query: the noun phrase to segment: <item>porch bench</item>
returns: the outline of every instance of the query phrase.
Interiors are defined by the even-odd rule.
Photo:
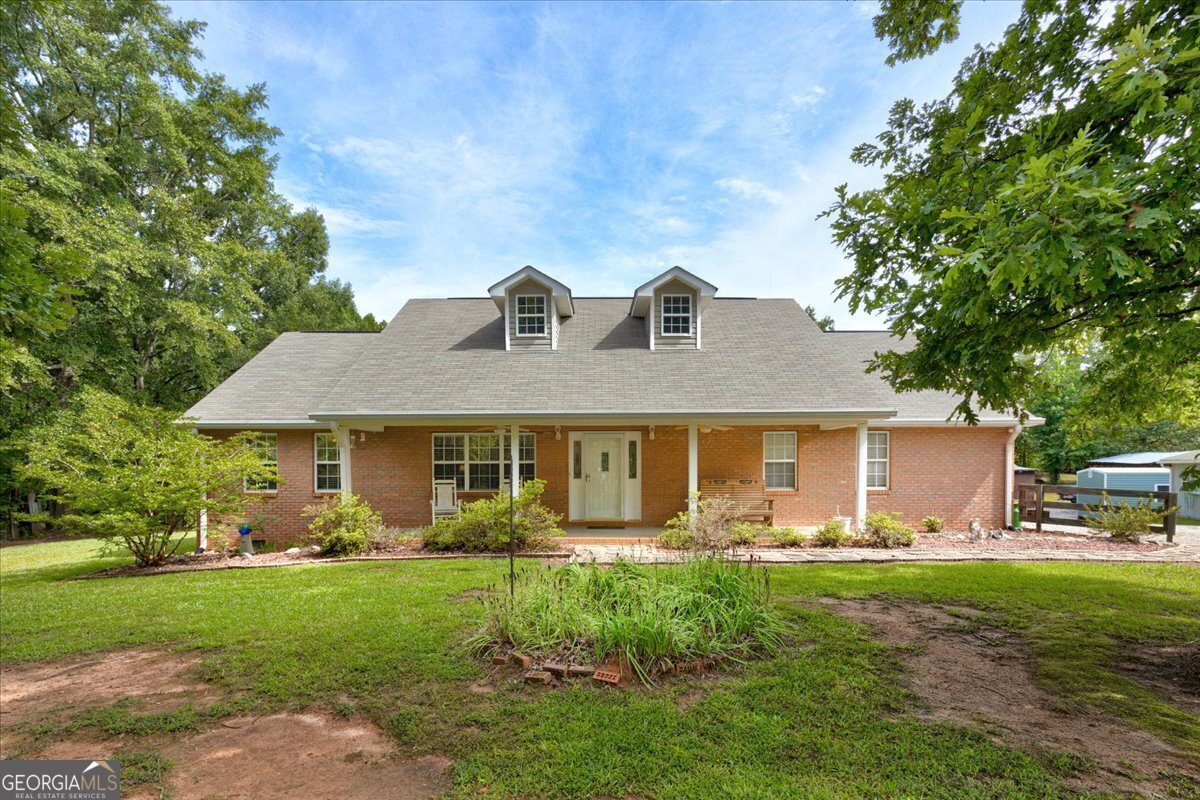
[[[733,502],[739,510],[739,518],[743,520],[759,520],[769,525],[773,523],[773,499],[767,498],[763,482],[756,479],[722,479],[704,480],[700,482],[701,497],[710,496],[724,496]]]

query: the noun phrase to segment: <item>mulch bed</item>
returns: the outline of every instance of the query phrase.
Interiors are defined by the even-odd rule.
[[[1135,544],[1115,541],[1105,537],[1082,534],[1074,534],[1045,531],[1038,533],[1031,531],[1005,532],[1004,538],[994,539],[987,535],[981,540],[973,541],[964,533],[919,533],[913,549],[956,549],[1017,550],[1051,550],[1105,552],[1155,552],[1170,546],[1153,542]]]
[[[246,559],[236,553],[226,554],[213,552],[176,556],[166,563],[155,567],[139,567],[132,565],[110,568],[66,579],[73,580],[152,575],[222,569],[246,569],[375,561],[438,560],[508,558],[506,553],[431,553],[420,548],[395,546],[358,556],[335,558],[322,557],[314,550],[303,547],[299,553],[276,552],[257,553]],[[521,552],[516,554],[518,558],[565,559],[571,554],[567,551]]]

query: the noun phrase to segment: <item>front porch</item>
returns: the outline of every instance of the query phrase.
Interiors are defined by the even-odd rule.
[[[999,427],[957,428],[896,425],[884,420],[831,420],[796,416],[695,422],[638,418],[587,420],[555,419],[507,424],[436,420],[398,425],[396,421],[347,420],[299,429],[280,429],[269,433],[277,445],[280,485],[258,494],[270,516],[264,532],[269,540],[300,541],[308,532],[301,510],[338,492],[357,495],[379,512],[388,527],[417,528],[431,524],[435,483],[454,483],[457,500],[464,504],[507,491],[510,475],[544,480],[543,504],[559,516],[573,539],[634,544],[651,541],[671,518],[688,509],[689,496],[710,481],[752,481],[772,507],[776,527],[812,527],[838,515],[859,525],[868,510],[898,511],[911,526],[930,514],[942,517],[948,526],[963,527],[974,517],[988,526],[1004,525],[1013,432]]]
[[[644,526],[608,527],[571,524],[563,526],[567,536],[561,541],[565,545],[620,545],[625,546],[654,544],[662,530],[662,526]]]

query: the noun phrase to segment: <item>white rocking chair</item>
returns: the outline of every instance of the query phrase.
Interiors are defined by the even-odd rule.
[[[457,497],[457,491],[456,480],[434,480],[433,489],[433,497],[431,501],[433,522],[436,522],[439,518],[455,516],[461,512],[461,502]]]

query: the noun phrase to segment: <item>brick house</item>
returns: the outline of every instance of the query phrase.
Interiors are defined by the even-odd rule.
[[[840,514],[858,521],[870,510],[898,511],[911,524],[932,513],[961,528],[974,516],[989,526],[1005,525],[1013,477],[1013,444],[1021,424],[1010,416],[985,416],[974,427],[948,420],[958,399],[940,392],[898,393],[863,368],[875,352],[904,346],[885,332],[823,332],[792,299],[716,298],[717,287],[676,266],[621,298],[576,298],[564,284],[527,266],[489,288],[489,297],[411,300],[379,333],[285,333],[187,412],[197,429],[215,436],[249,428],[267,433],[267,457],[277,460],[280,484],[252,487],[271,511],[264,535],[283,542],[305,534],[300,509],[334,493],[355,493],[371,504],[390,526],[415,527],[429,524],[434,480],[453,481],[463,502],[507,489],[514,465],[520,481],[536,476],[548,483],[543,500],[571,525],[599,523],[658,526],[687,506],[689,493],[711,478],[760,480],[775,509],[775,525],[810,525]]]

